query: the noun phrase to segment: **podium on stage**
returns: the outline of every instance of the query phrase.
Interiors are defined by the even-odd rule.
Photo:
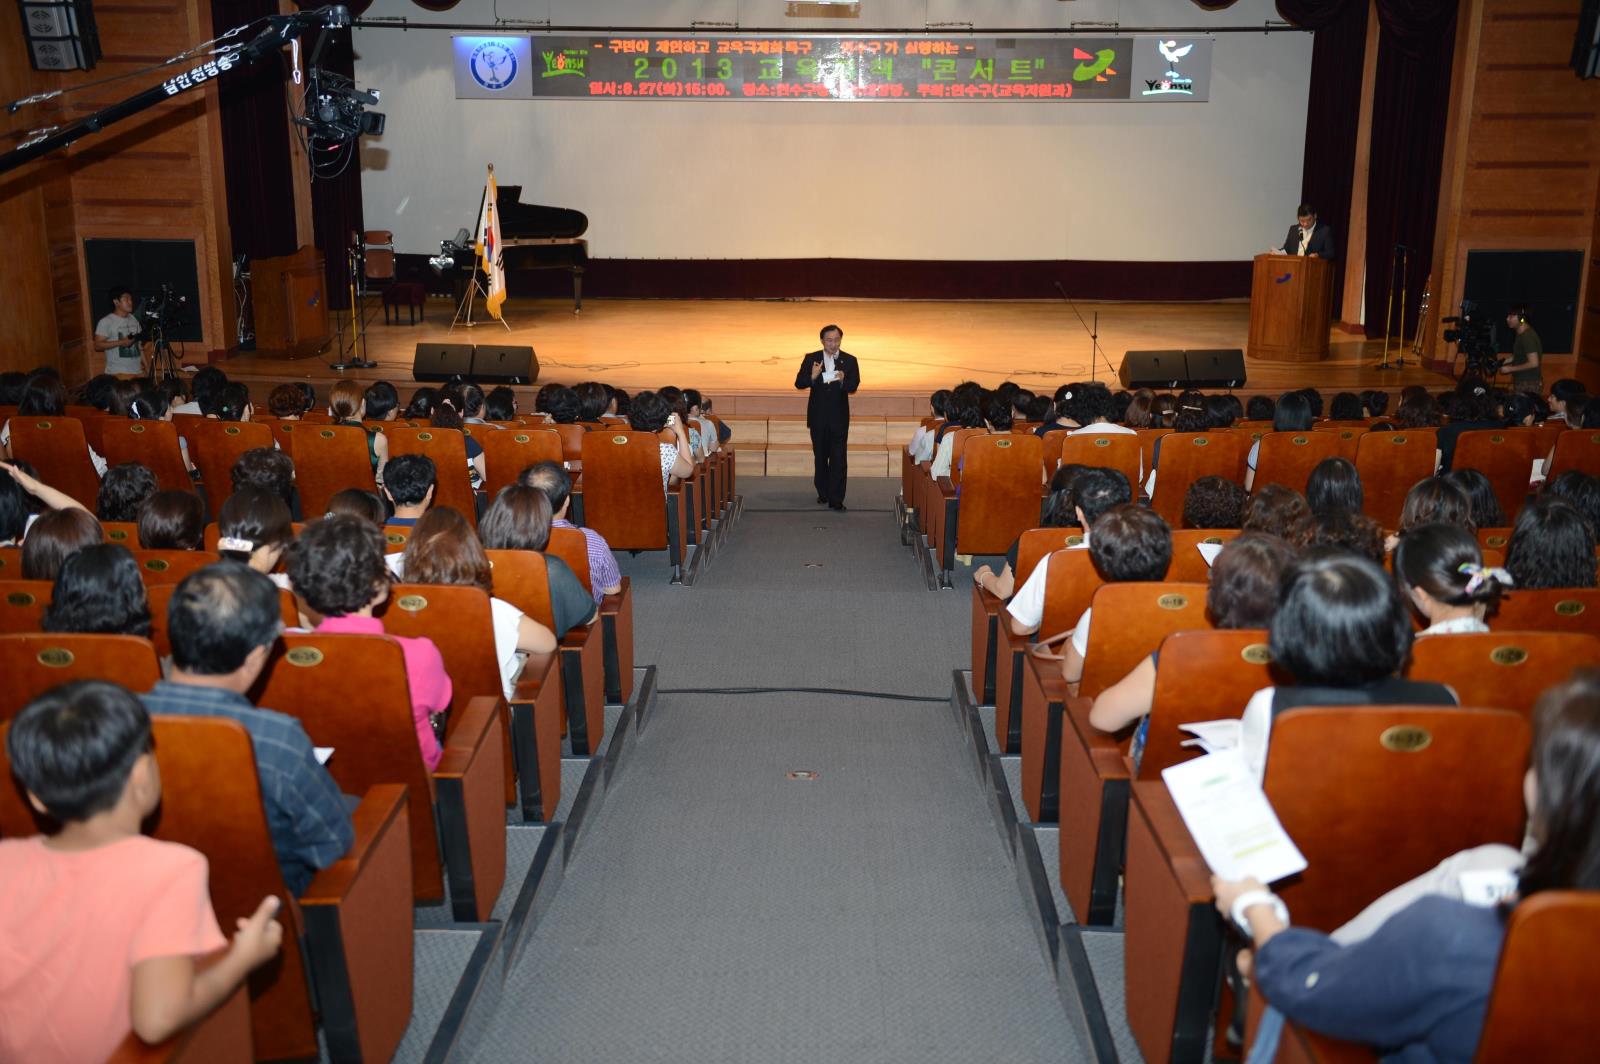
[[[307,246],[286,257],[256,259],[252,269],[252,291],[257,348],[258,352],[292,359],[314,356],[329,342],[323,254],[314,247]]]
[[[1247,356],[1254,359],[1281,361],[1318,361],[1328,356],[1333,263],[1326,259],[1268,253],[1256,256],[1254,263]]]

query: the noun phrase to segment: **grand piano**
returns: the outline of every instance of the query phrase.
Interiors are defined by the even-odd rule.
[[[500,185],[497,197],[504,269],[508,272],[553,269],[570,271],[573,281],[574,313],[581,312],[582,280],[587,264],[587,242],[583,237],[588,225],[587,215],[577,210],[521,203],[521,185]]]

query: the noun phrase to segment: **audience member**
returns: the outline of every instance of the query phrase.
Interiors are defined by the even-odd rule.
[[[436,467],[431,458],[420,454],[407,454],[393,457],[386,468],[382,492],[393,507],[393,514],[383,523],[400,526],[414,526],[433,503],[436,485]]]
[[[238,561],[267,576],[281,589],[290,586],[286,575],[274,572],[294,535],[290,513],[281,498],[262,488],[247,485],[229,497],[221,508],[218,519],[218,552],[222,559]]]
[[[1371,389],[1362,391],[1359,396],[1361,405],[1366,416],[1370,418],[1381,418],[1386,414],[1389,404],[1389,396],[1387,392],[1381,390]]]
[[[1315,393],[1309,389],[1284,393],[1274,406],[1272,432],[1306,432],[1311,430],[1316,418],[1312,398]],[[1247,469],[1244,487],[1248,490],[1253,488],[1261,441],[1257,440],[1252,445],[1247,456]]]
[[[18,416],[41,415],[51,417],[65,416],[66,392],[59,373],[50,368],[41,368],[28,373],[20,394],[17,409]],[[10,457],[10,430],[11,422],[9,417],[0,428],[0,448]],[[89,445],[88,451],[97,475],[104,475],[108,463]]]
[[[1114,508],[1132,502],[1132,489],[1125,475],[1116,469],[1091,467],[1081,470],[1069,483],[1078,527],[1084,529],[1082,548],[1092,547],[1091,530],[1102,516]],[[1041,560],[1016,591],[1007,606],[1011,627],[1019,635],[1027,635],[1037,631],[1042,622],[1047,588],[1048,558]]]
[[[519,483],[544,492],[553,513],[552,527],[572,529],[577,527],[567,520],[572,484],[571,477],[561,465],[553,461],[544,461],[524,469],[519,477]],[[621,572],[615,557],[603,536],[595,529],[583,528],[588,558],[592,598],[599,604],[606,595],[616,594],[621,591]]]
[[[1265,485],[1253,493],[1243,512],[1240,528],[1246,532],[1259,532],[1287,539],[1290,530],[1311,513],[1308,503],[1301,493],[1282,485],[1273,483]]]
[[[172,647],[172,671],[143,698],[151,714],[218,717],[234,720],[250,733],[269,831],[286,886],[294,896],[303,892],[317,871],[338,861],[355,841],[350,811],[355,801],[346,799],[315,755],[312,744],[297,717],[255,706],[247,696],[268,662],[282,626],[278,589],[261,574],[234,562],[221,562],[191,573],[176,587],[168,607],[168,632]]]
[[[1133,392],[1122,418],[1123,424],[1134,429],[1156,427],[1152,420],[1152,409],[1156,393],[1147,388],[1140,388]]]
[[[148,639],[151,634],[151,618],[146,591],[137,561],[126,547],[118,544],[92,544],[81,548],[65,558],[58,571],[51,594],[51,602],[42,615],[40,626],[44,632],[133,635]]]
[[[1360,475],[1352,462],[1342,457],[1331,457],[1319,462],[1310,474],[1305,495],[1307,504],[1314,515],[1321,516],[1335,511],[1362,512],[1364,495]]]
[[[1437,445],[1440,455],[1440,470],[1448,470],[1452,468],[1455,449],[1460,436],[1463,432],[1504,428],[1505,424],[1499,412],[1499,405],[1485,384],[1465,377],[1454,395],[1454,403],[1449,422],[1437,431]]]
[[[230,471],[231,485],[234,493],[247,486],[260,487],[282,498],[289,507],[292,515],[299,518],[299,500],[294,478],[295,470],[292,459],[282,451],[272,448],[253,448],[241,454]]]
[[[268,412],[274,418],[286,421],[298,421],[306,411],[301,392],[291,384],[279,384],[268,395]]]
[[[251,420],[253,410],[248,386],[240,382],[230,382],[220,391],[215,414],[219,420],[230,422],[247,422]]]
[[[1518,589],[1535,590],[1557,588],[1593,588],[1596,583],[1595,536],[1587,521],[1576,508],[1560,498],[1541,496],[1526,504],[1519,513],[1507,548],[1506,565]]]
[[[1568,406],[1572,401],[1586,396],[1586,389],[1581,381],[1571,378],[1561,378],[1551,384],[1548,400],[1550,411],[1550,418],[1566,421],[1571,425],[1576,419],[1568,418]]]
[[[101,481],[96,502],[96,515],[101,521],[116,522],[132,522],[137,520],[140,506],[160,489],[158,483],[151,469],[140,462],[127,462],[110,467]]]
[[[332,634],[385,634],[383,623],[373,612],[389,598],[390,582],[381,531],[375,526],[356,517],[338,515],[319,518],[307,524],[287,552],[287,569],[293,589],[321,619],[315,631]],[[452,686],[438,648],[426,638],[394,637],[404,652],[418,742],[428,771],[436,769],[442,755],[434,722],[450,705]]]
[[[0,840],[0,941],[5,942],[5,979],[0,984],[0,1059],[37,1063],[108,1060],[131,1031],[147,1044],[166,1041],[223,1002],[252,970],[277,954],[283,930],[274,918],[279,900],[269,895],[239,927],[230,945],[218,926],[209,897],[207,859],[189,847],[144,836],[140,827],[160,805],[163,784],[154,758],[150,719],[137,698],[116,684],[82,680],[60,686],[34,700],[13,720],[5,741],[11,768],[33,807],[60,825],[54,834]],[[228,949],[201,972],[196,960]]]
[[[380,529],[387,523],[388,509],[383,499],[373,492],[362,489],[351,488],[342,490],[330,497],[326,516],[343,515],[355,517],[365,521]]]
[[[457,391],[460,401],[459,411],[465,424],[486,425],[490,423],[484,417],[486,402],[485,394],[479,386],[469,381],[458,386]]]
[[[1471,468],[1460,468],[1443,474],[1444,479],[1458,488],[1466,495],[1469,503],[1471,526],[1475,529],[1506,527],[1510,524],[1487,476],[1479,470]]]
[[[179,405],[175,409],[175,413],[208,416],[214,413],[214,407],[222,388],[229,382],[226,373],[214,366],[207,365],[196,371],[192,382],[193,400]]]
[[[1058,467],[1052,477],[1043,511],[1040,528],[1068,528],[1081,527],[1073,485],[1078,474],[1089,467],[1074,463],[1067,463]],[[1003,569],[998,575],[987,565],[980,566],[973,573],[975,583],[989,593],[1003,600],[1009,600],[1015,589],[1015,574],[1019,558],[1021,539],[1020,534],[1007,550]],[[1087,542],[1085,537],[1077,549],[1081,549]]]
[[[398,392],[392,383],[385,381],[378,381],[369,386],[364,393],[365,409],[365,419],[386,422],[395,421],[399,414],[399,403]]]
[[[357,381],[341,380],[334,385],[330,393],[328,412],[335,424],[355,427],[361,429],[366,437],[369,461],[377,478],[381,481],[385,464],[388,458],[388,443],[386,435],[379,430],[365,426],[362,422],[366,415],[365,392]]]
[[[102,527],[92,514],[83,508],[75,507],[49,510],[38,517],[27,531],[22,546],[20,567],[22,579],[54,581],[65,559],[82,547],[105,542]]]
[[[141,505],[138,515],[138,532],[140,547],[145,550],[200,550],[204,544],[205,515],[203,500],[191,491],[163,490],[155,493]]]
[[[1429,623],[1419,636],[1461,633],[1488,632],[1485,615],[1498,601],[1501,591],[1513,583],[1510,574],[1503,568],[1487,567],[1474,534],[1458,525],[1432,522],[1412,527],[1401,539],[1395,553],[1393,570],[1401,592],[1418,615]]]
[[[1584,516],[1592,532],[1600,532],[1600,480],[1576,469],[1568,469],[1545,483],[1541,494],[1567,501]]]
[[[515,391],[508,386],[501,385],[490,390],[485,399],[484,416],[489,423],[509,423],[516,419],[518,402]],[[606,396],[607,402],[610,396]]]
[[[433,406],[439,390],[432,387],[421,387],[414,392],[402,416],[408,419],[421,420],[426,420],[431,417]]]
[[[1296,522],[1289,530],[1286,539],[1300,554],[1315,555],[1326,552],[1345,552],[1361,556],[1381,565],[1385,555],[1385,536],[1382,528],[1375,520],[1358,511],[1336,509],[1320,514],[1312,513]]]
[[[463,431],[463,440],[466,457],[466,468],[471,488],[475,491],[480,489],[486,476],[486,467],[483,447],[477,440]],[[461,430],[464,424],[461,415],[453,403],[443,398],[434,407],[429,423],[432,427]]]
[[[598,608],[593,598],[562,559],[546,553],[553,516],[549,499],[542,490],[519,483],[502,488],[496,495],[479,526],[484,547],[491,550],[523,550],[543,553],[547,569],[555,639],[561,639],[573,628],[590,624],[598,617]]]
[[[664,491],[669,486],[671,478],[683,479],[693,474],[694,460],[685,426],[673,417],[669,403],[654,392],[642,391],[632,398],[628,417],[630,426],[634,430],[658,435],[670,426],[675,442],[659,442],[658,450]]]
[[[1246,404],[1246,419],[1258,421],[1274,419],[1276,404],[1269,396],[1258,395],[1250,397]]]
[[[597,423],[614,412],[614,404],[611,391],[602,383],[595,381],[587,381],[574,386],[574,391],[579,399],[580,421]]]
[[[1243,488],[1229,480],[1216,476],[1200,477],[1191,483],[1186,493],[1183,508],[1183,527],[1197,529],[1234,529],[1240,527],[1244,510],[1249,498]]]
[[[932,457],[935,426],[919,424],[907,446],[908,452],[915,463],[930,462]],[[939,389],[931,394],[929,400],[930,416],[936,423],[944,421],[951,392],[947,389]]]
[[[1342,421],[1355,421],[1364,419],[1364,410],[1361,398],[1357,394],[1350,392],[1340,392],[1335,395],[1331,403],[1329,416],[1331,420]]]

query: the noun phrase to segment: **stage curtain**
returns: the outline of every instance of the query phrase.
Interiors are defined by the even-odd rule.
[[[360,139],[358,139],[349,165],[339,176],[330,178],[314,177],[311,184],[314,232],[316,244],[325,257],[328,306],[332,309],[345,310],[350,306],[346,256],[353,235],[364,229],[361,187]],[[354,79],[353,50],[349,33],[333,34],[323,52],[319,65],[327,71]]]
[[[1368,196],[1366,307],[1366,333],[1369,338],[1383,335],[1390,292],[1391,268],[1397,244],[1410,249],[1406,274],[1405,327],[1407,335],[1413,334],[1424,285],[1431,271],[1442,162],[1450,106],[1457,0],[1378,0],[1380,31],[1374,99]],[[1400,309],[1397,292],[1391,327],[1398,327]]]
[[[258,258],[289,254],[295,250],[295,219],[287,107],[285,99],[286,60],[276,56],[231,73],[219,81],[220,125],[228,216],[234,254]],[[277,12],[277,5],[269,0],[212,0],[212,21],[218,32]]]

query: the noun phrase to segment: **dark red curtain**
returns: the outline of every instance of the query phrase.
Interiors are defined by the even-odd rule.
[[[220,123],[228,214],[234,254],[258,258],[288,254],[295,250],[295,215],[285,87],[287,64],[282,56],[271,56],[251,66],[233,71],[219,81]],[[212,0],[212,19],[217,33],[278,12],[272,0]]]
[[[1369,173],[1365,301],[1367,337],[1383,336],[1388,312],[1391,331],[1398,329],[1403,304],[1405,334],[1414,334],[1424,284],[1433,266],[1431,258],[1438,210],[1441,169],[1450,102],[1457,0],[1379,0],[1377,7],[1381,27],[1374,94]],[[1406,289],[1403,303],[1396,287],[1394,309],[1389,309],[1392,270],[1398,248],[1406,248]]]
[[[339,176],[328,178],[313,176],[312,187],[313,220],[316,245],[325,256],[328,304],[331,309],[345,310],[350,306],[347,252],[354,234],[364,229],[360,175],[361,171],[359,138],[353,149],[355,155]],[[354,79],[353,51],[350,34],[342,32],[331,35],[319,61],[320,68]]]

